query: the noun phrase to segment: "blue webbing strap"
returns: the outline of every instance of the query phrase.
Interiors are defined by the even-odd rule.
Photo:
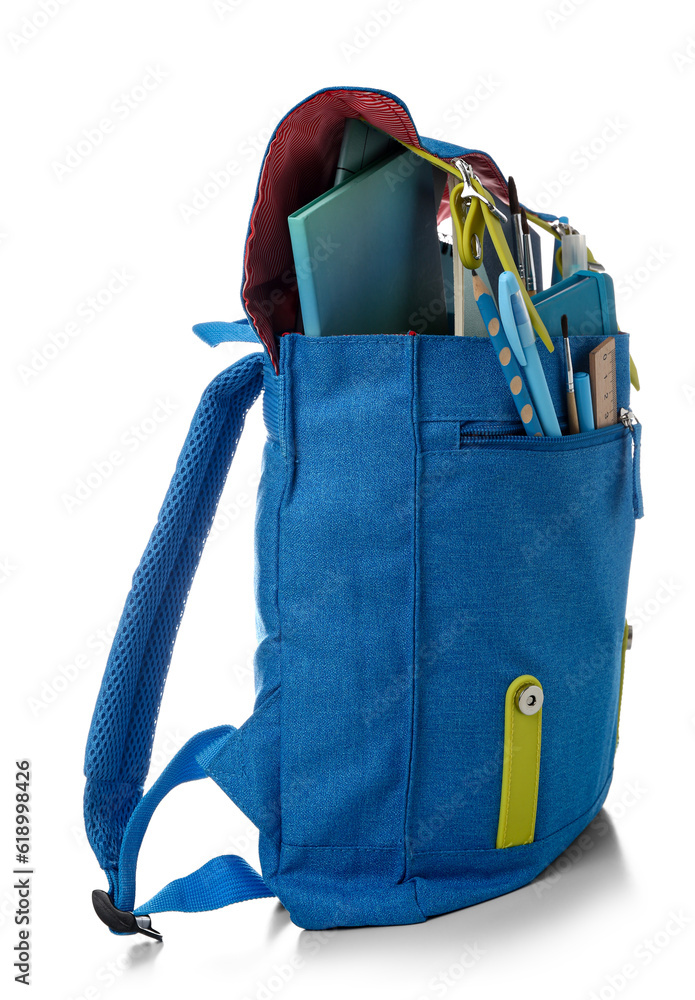
[[[153,812],[168,792],[182,783],[207,777],[207,763],[215,757],[228,737],[236,730],[230,726],[220,726],[200,733],[190,739],[173,758],[135,809],[129,820],[122,842],[116,884],[114,888],[114,903],[119,910],[133,911],[136,915],[175,910],[185,912],[195,912],[219,908],[237,902],[275,895],[267,887],[258,873],[241,856],[227,855],[216,857],[190,875],[173,881],[143,905],[134,910],[137,860],[142,841]]]
[[[205,776],[199,762],[187,758],[205,751],[201,744],[192,752],[187,744],[143,800],[143,786],[149,767],[155,726],[173,647],[190,586],[204,546],[247,413],[262,389],[263,357],[256,352],[235,363],[217,376],[205,390],[191,425],[157,521],[136,573],[115,635],[94,712],[85,755],[86,786],[84,800],[85,824],[89,841],[108,879],[111,898],[130,892],[127,874],[121,885],[120,858],[125,831],[141,800],[143,804],[132,829],[143,823],[140,840],[158,798],[179,782]],[[203,868],[176,892],[197,896]],[[223,871],[228,871],[230,862],[223,862]],[[171,899],[175,890],[163,890]]]
[[[234,903],[267,897],[274,897],[274,893],[268,889],[260,875],[241,857],[234,855],[223,855],[212,859],[189,876],[172,881],[142,906],[134,911],[135,916],[169,911],[198,912],[221,908]]]
[[[214,321],[193,325],[193,332],[208,345],[213,347],[225,342],[259,343],[259,339],[247,318],[233,322]]]

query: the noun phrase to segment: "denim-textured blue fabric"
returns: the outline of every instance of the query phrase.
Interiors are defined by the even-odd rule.
[[[150,815],[162,796],[180,782],[211,775],[258,827],[264,885],[240,858],[221,858],[169,886],[146,904],[148,913],[176,906],[198,910],[275,892],[298,924],[308,928],[417,921],[509,891],[531,880],[565,848],[600,809],[610,782],[617,724],[621,648],[634,519],[642,512],[632,432],[622,424],[576,437],[531,440],[522,434],[492,347],[485,339],[421,336],[308,338],[292,334],[281,339],[279,376],[255,354],[222,373],[205,394],[139,574],[159,577],[165,556],[174,570],[190,547],[178,518],[185,517],[199,540],[214,509],[199,489],[214,468],[214,498],[237,442],[243,410],[264,368],[264,412],[268,433],[258,497],[256,533],[258,630],[256,711],[239,730],[227,725],[191,740],[135,809],[125,830],[117,863],[100,840],[94,792],[110,784],[90,777],[87,818],[119,908],[134,907],[136,858]],[[495,849],[502,767],[505,691],[520,672],[538,676],[545,691],[541,769],[535,842],[522,847]],[[628,336],[616,343],[618,406],[629,406]],[[541,355],[556,404],[563,392],[561,353]],[[98,736],[109,715],[93,722],[92,759],[102,759],[110,745]],[[588,338],[574,353],[582,365],[597,339]],[[164,530],[178,537],[178,559],[161,539]],[[118,680],[118,643],[109,664]],[[116,683],[107,669],[105,692]],[[166,518],[175,502],[183,513]]]
[[[281,405],[273,407],[259,496],[257,532],[260,643],[257,655],[258,716],[243,727],[246,759],[281,733],[272,768],[261,773],[245,811],[260,825],[263,876],[303,927],[413,921],[514,889],[536,875],[566,847],[602,806],[610,780],[616,735],[624,613],[635,516],[631,432],[621,424],[579,439],[537,440],[493,435],[514,426],[513,405],[490,343],[473,338],[391,337],[306,338],[294,335],[282,338],[280,378],[265,367]],[[501,784],[505,688],[521,672],[538,675],[546,693],[536,839],[530,846],[495,850]],[[618,404],[630,404],[627,336],[618,341]],[[225,748],[215,779],[231,792],[242,769]],[[562,393],[561,351],[542,355],[553,396]],[[587,337],[579,364],[598,341]]]
[[[218,857],[188,877],[176,879],[135,912],[202,910],[275,893],[303,928],[415,922],[513,890],[531,880],[568,846],[600,809],[609,788],[616,740],[624,616],[635,518],[643,513],[638,469],[640,429],[617,425],[584,435],[527,439],[490,341],[481,337],[347,336],[315,339],[292,333],[279,338],[279,374],[267,355],[250,355],[220,374],[204,393],[114,639],[87,745],[85,807],[87,831],[118,908],[134,909],[137,855],[152,813],[165,794],[182,782],[210,776],[258,827],[262,879],[238,856]],[[158,708],[183,607],[244,422],[262,387],[267,436],[257,502],[255,579],[258,637],[255,710],[241,727],[222,725],[192,738],[143,796]],[[535,842],[506,849],[495,848],[502,778],[505,692],[520,673],[538,677],[545,695]],[[540,352],[555,410],[564,412],[564,358],[557,339],[554,353]],[[254,329],[245,322],[199,324],[197,334],[209,344],[250,338]],[[629,337],[616,336],[616,405],[629,407]],[[583,370],[600,338],[572,338],[574,368]],[[443,155],[466,152],[442,141],[424,140],[428,148]]]

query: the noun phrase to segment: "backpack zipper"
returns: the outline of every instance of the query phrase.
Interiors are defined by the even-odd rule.
[[[469,442],[494,438],[496,440],[515,440],[526,435],[521,422],[508,423],[481,421],[460,422],[460,445]]]
[[[522,424],[506,424],[498,422],[461,422],[459,436],[459,448],[480,446],[489,448],[504,447],[510,444],[518,445],[525,450],[552,451],[560,446],[568,451],[595,443],[598,436],[607,440],[616,439],[628,428],[632,438],[632,499],[635,518],[639,519],[644,515],[640,475],[640,450],[642,426],[630,407],[620,409],[618,423],[590,431],[569,435],[565,432],[561,437],[547,436],[530,437],[526,435]]]
[[[641,491],[640,460],[641,432],[642,426],[630,407],[620,409],[619,418],[621,422],[631,432],[633,447],[633,460],[632,464],[633,472],[633,507],[635,518],[639,519],[644,515],[642,489]]]
[[[536,444],[544,448],[582,446],[596,441],[596,436],[618,437],[623,431],[622,424],[634,432],[635,424],[639,424],[631,410],[629,410],[634,423],[626,423],[621,411],[619,423],[590,431],[569,435],[565,424],[563,436],[527,436],[522,423],[506,425],[494,422],[467,423],[462,422],[460,428],[459,446],[462,447],[486,443],[491,446],[504,445],[508,443],[529,443],[532,447]]]

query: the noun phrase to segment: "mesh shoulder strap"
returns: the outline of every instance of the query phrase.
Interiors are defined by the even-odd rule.
[[[150,760],[157,716],[176,635],[191,584],[248,411],[262,389],[262,354],[256,353],[243,358],[217,376],[205,390],[194,417],[153,532],[134,577],[113,642],[95,709],[86,748],[84,813],[88,839],[108,880],[111,897],[118,900],[119,858],[126,828],[141,800]],[[167,785],[205,775],[194,758],[200,755],[201,746],[188,753],[193,763]]]

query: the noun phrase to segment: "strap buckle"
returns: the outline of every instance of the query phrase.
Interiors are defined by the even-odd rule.
[[[479,199],[500,222],[504,223],[508,222],[506,216],[487,198],[478,191],[473,184],[473,179],[478,180],[471,167],[466,161],[461,158],[456,158],[453,162],[462,175],[463,187],[460,193],[460,199],[465,205],[466,215],[470,208],[473,197]]]
[[[96,913],[100,920],[114,932],[122,934],[140,933],[159,942],[163,942],[163,936],[151,926],[151,919],[149,915],[136,915],[132,912],[116,908],[109,894],[103,890],[93,890],[92,895],[92,902]]]

